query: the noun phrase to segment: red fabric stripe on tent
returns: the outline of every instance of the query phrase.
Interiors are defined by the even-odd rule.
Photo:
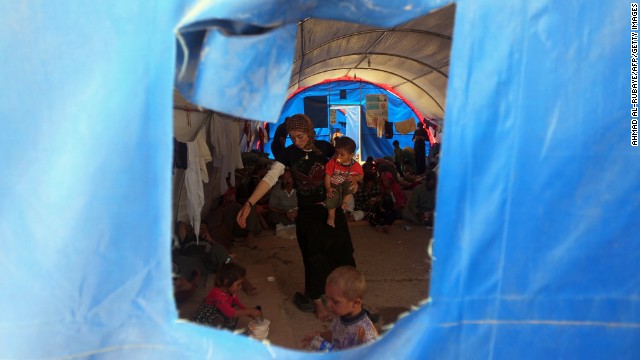
[[[300,88],[295,91],[287,97],[287,101],[291,99],[294,96],[308,88],[321,84],[334,82],[341,81],[362,82],[369,83],[384,89],[402,99],[405,104],[418,116],[420,122],[422,122],[426,129],[429,125],[425,121],[424,116],[414,107],[412,103],[405,98],[392,87],[388,85],[373,82],[359,78],[355,77],[348,77],[343,77],[335,78],[331,79],[327,79],[310,86]],[[433,144],[435,143],[435,139],[429,130],[427,132],[430,143]]]

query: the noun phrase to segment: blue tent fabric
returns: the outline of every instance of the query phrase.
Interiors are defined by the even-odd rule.
[[[2,66],[0,68],[0,150],[5,166],[0,182],[0,271],[0,358],[120,358],[193,359],[229,357],[286,359],[313,356],[262,344],[247,338],[178,321],[171,291],[169,264],[172,88],[175,82],[192,102],[243,117],[252,106],[252,119],[276,120],[285,97],[282,83],[271,76],[289,75],[288,43],[293,41],[295,22],[309,16],[393,26],[450,2],[434,0],[293,1],[118,1],[63,4],[56,2],[0,2]],[[457,4],[440,175],[430,302],[400,320],[379,342],[351,351],[327,354],[325,358],[436,358],[440,359],[581,358],[637,358],[640,354],[640,297],[638,217],[640,210],[640,150],[630,145],[630,4],[625,1],[562,2],[558,1],[460,0]],[[220,86],[209,84],[217,73]],[[232,78],[243,85],[232,89]]]
[[[388,121],[394,123],[413,118],[416,123],[420,118],[404,100],[379,86],[368,82],[358,81],[337,80],[318,84],[302,90],[286,101],[278,118],[277,124],[283,123],[286,117],[299,113],[304,113],[304,99],[308,97],[326,97],[328,106],[335,105],[357,105],[361,107],[361,135],[363,144],[362,155],[363,160],[370,156],[377,158],[393,155],[392,141],[398,140],[401,148],[409,147],[413,149],[412,134],[401,134],[394,130],[393,139],[379,138],[376,129],[367,127],[365,119],[366,95],[373,94],[383,94],[387,95],[389,117]],[[328,128],[315,128],[319,139],[329,139]],[[272,127],[270,136],[272,140],[276,127]],[[341,91],[345,91],[345,96],[341,99]]]
[[[288,85],[295,44],[297,22],[308,17],[321,18],[364,23],[390,27],[402,23],[431,10],[438,3],[445,5],[445,1],[426,2],[400,1],[396,3],[382,0],[333,0],[314,5],[304,1],[271,0],[249,1],[203,1],[194,2],[177,25],[177,36],[179,42],[176,84],[187,100],[212,109],[247,119],[272,122],[279,115]],[[242,71],[225,71],[230,63],[241,64]],[[207,36],[192,36],[205,30]],[[207,59],[201,59],[199,55],[204,55]],[[270,90],[264,90],[267,83]]]

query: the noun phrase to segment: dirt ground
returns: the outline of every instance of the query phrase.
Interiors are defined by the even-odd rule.
[[[376,326],[382,334],[388,325],[394,323],[400,314],[405,312],[428,296],[431,263],[427,254],[427,246],[433,230],[412,224],[408,230],[403,229],[403,221],[393,225],[389,234],[377,232],[365,222],[352,222],[349,226],[355,250],[355,257],[358,269],[364,274],[368,288],[364,303],[369,310],[381,316]],[[277,237],[273,230],[266,230],[251,243],[233,247],[232,251],[237,254],[237,261],[247,269],[247,275],[259,292],[255,295],[240,294],[241,301],[247,306],[261,305],[265,319],[271,321],[268,339],[272,344],[293,349],[301,349],[300,340],[307,333],[324,330],[328,325],[316,319],[313,313],[303,313],[292,302],[294,292],[304,290],[304,279],[302,261],[296,240]],[[180,317],[188,319],[194,315],[198,306],[213,285],[213,276],[203,279],[194,296],[178,305]],[[214,237],[223,235],[216,226],[215,218],[208,218]],[[239,321],[238,328],[247,327],[249,319],[244,318]]]

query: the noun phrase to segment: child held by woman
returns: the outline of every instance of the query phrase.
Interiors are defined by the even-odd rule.
[[[237,292],[241,287],[246,275],[246,270],[241,266],[235,263],[229,262],[221,267],[216,275],[215,282],[215,286],[205,298],[199,308],[193,322],[208,325],[214,327],[233,330],[237,327],[238,318],[242,316],[248,316],[254,318],[260,317],[261,312],[254,308],[246,308],[239,300]]]
[[[329,160],[325,167],[324,181],[327,194],[325,204],[328,210],[327,224],[335,228],[335,216],[336,208],[341,207],[346,208],[354,192],[353,182],[358,182],[362,181],[363,175],[363,170],[361,165],[353,159],[356,147],[354,140],[348,137],[344,136],[335,139],[335,149],[336,153],[335,157]]]

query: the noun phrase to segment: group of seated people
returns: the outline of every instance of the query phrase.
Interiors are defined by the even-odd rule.
[[[193,322],[235,330],[239,316],[248,316],[255,319],[261,316],[261,309],[245,307],[238,299],[237,292],[242,289],[249,294],[254,294],[256,289],[247,278],[246,270],[234,260],[234,254],[230,253],[230,243],[223,243],[212,237],[207,222],[201,222],[198,235],[187,223],[177,222],[177,234],[173,254],[174,272],[180,275],[173,278],[177,302],[192,291],[199,277],[205,274],[216,274],[215,284],[198,309]],[[435,172],[428,170],[424,176],[412,177],[410,167],[404,167],[400,173],[391,160],[369,158],[362,168],[363,177],[357,177],[353,182],[361,181],[353,198],[350,215],[354,220],[357,214],[364,218],[378,231],[387,233],[395,220],[402,219],[418,224],[432,226],[435,203],[435,193],[436,179]],[[240,182],[237,187],[232,186],[222,195],[222,226],[235,237],[251,239],[266,229],[295,224],[297,213],[297,198],[291,171],[286,168],[278,183],[258,204],[251,204],[251,209],[244,228],[240,227],[236,218],[244,203],[269,166],[255,166],[248,181]],[[335,314],[357,319],[358,326],[332,327],[330,331],[308,334],[302,341],[307,348],[314,348],[314,343],[328,341],[339,350],[375,340],[378,336],[377,332],[365,310],[361,308],[364,286],[364,277],[354,268],[348,266],[336,269],[327,279],[326,292],[328,297],[343,297],[345,302],[354,303],[353,307],[343,313],[333,308]],[[346,282],[361,290],[350,298],[344,296]],[[353,335],[350,331],[366,332],[366,337],[352,342]],[[406,197],[405,190],[411,190],[410,196]],[[340,163],[347,163],[346,159],[339,159]]]
[[[193,294],[196,287],[203,277],[216,273],[224,264],[234,262],[235,254],[230,252],[230,245],[214,239],[209,231],[208,224],[204,221],[200,223],[199,232],[197,236],[192,226],[182,221],[177,221],[177,235],[174,239],[172,249],[172,256],[174,295],[178,304],[186,300]],[[243,288],[247,294],[256,294],[256,289],[246,277],[243,282]]]
[[[297,216],[297,199],[290,170],[286,170],[279,182],[265,198],[253,208],[247,219],[246,227],[242,228],[236,221],[236,217],[244,202],[268,167],[264,165],[253,166],[250,176],[233,187],[227,180],[228,190],[220,197],[222,226],[220,230],[228,235],[214,239],[205,220],[201,220],[198,237],[191,225],[184,221],[178,221],[176,225],[172,255],[175,276],[174,283],[176,299],[178,303],[187,299],[193,292],[195,285],[206,275],[215,273],[222,265],[233,261],[234,254],[230,253],[231,246],[245,243],[249,243],[265,229],[275,229],[278,224],[287,225],[293,225]],[[255,292],[255,287],[246,279],[242,287],[247,293],[251,294]],[[234,239],[230,242],[227,238]]]
[[[414,175],[410,153],[402,164],[390,157],[374,159],[371,155],[362,166],[363,176],[357,191],[353,196],[347,209],[351,221],[366,219],[376,231],[388,233],[395,220],[402,219],[411,223],[433,227],[433,214],[435,206],[436,178],[437,155],[429,163],[424,175]],[[225,204],[224,222],[231,231],[234,237],[251,239],[266,229],[275,229],[280,224],[286,226],[295,224],[297,213],[297,198],[292,175],[290,169],[286,169],[279,181],[256,205],[247,219],[247,227],[241,228],[235,220],[241,205],[252,192],[256,185],[268,170],[268,163],[254,167],[249,181],[235,188],[231,187],[225,196]],[[410,191],[410,196],[406,195],[405,191]]]
[[[255,187],[264,174],[260,169],[257,175],[251,178],[255,181],[249,181],[245,189],[240,191],[243,195],[239,196],[232,208],[224,211],[224,222],[228,227],[233,229],[233,235],[237,237],[248,237],[249,239],[256,235],[260,234],[262,230],[275,229],[279,225],[294,225],[297,217],[297,197],[292,175],[290,169],[286,169],[275,186],[253,207],[247,219],[247,223],[245,228],[241,228],[236,220],[237,214],[241,207]]]
[[[369,157],[362,167],[364,175],[352,200],[347,212],[350,221],[366,220],[376,231],[388,233],[396,220],[401,219],[411,223],[432,227],[435,207],[436,185],[436,173],[429,168],[423,177],[412,177],[410,166],[404,167],[403,177],[390,159]],[[232,238],[241,241],[245,239],[250,241],[265,229],[276,229],[278,225],[288,226],[295,224],[297,213],[297,197],[291,170],[286,169],[275,186],[271,190],[251,211],[245,228],[241,228],[236,221],[236,217],[248,195],[252,193],[254,187],[268,169],[268,165],[254,166],[249,179],[234,186],[229,185],[228,189],[221,198],[222,206],[222,223],[225,231],[231,234]],[[233,243],[226,243],[221,239],[214,240],[209,231],[207,222],[202,221],[197,239],[192,227],[184,222],[178,222],[173,257],[175,267],[179,268],[180,276],[175,284],[177,289],[184,289],[183,294],[189,294],[193,284],[201,276],[213,272],[234,257],[229,251]],[[250,293],[256,291],[248,280],[244,288]],[[180,291],[176,291],[177,299],[181,298]],[[410,190],[410,196],[405,195],[405,190]]]
[[[247,307],[239,299],[238,292],[243,290],[248,294],[255,294],[256,290],[247,277],[247,270],[235,261],[235,255],[229,252],[231,244],[222,243],[211,235],[208,224],[203,221],[200,226],[198,236],[190,225],[184,222],[177,222],[177,239],[174,239],[173,259],[174,271],[174,290],[178,304],[192,293],[202,275],[215,274],[214,284],[199,306],[191,321],[197,323],[224,329],[236,330],[239,318],[244,316],[256,319],[262,316],[261,307]],[[379,337],[378,332],[373,323],[378,318],[363,308],[362,303],[366,286],[364,276],[352,266],[342,266],[333,270],[326,280],[326,292],[329,306],[337,317],[330,327],[321,332],[313,332],[305,335],[300,342],[305,349],[316,351],[339,350],[349,348],[374,341]],[[297,214],[297,199],[290,170],[287,169],[268,196],[267,205],[258,210],[258,204],[247,220],[247,228],[235,228],[238,203],[238,188],[232,187],[222,196],[223,208],[223,227],[228,228],[234,236],[242,236],[241,231],[253,232],[256,236],[262,228],[260,217],[265,217],[269,226],[294,224]],[[343,318],[349,318],[349,323],[344,323]],[[244,190],[240,190],[241,196]]]
[[[363,166],[364,178],[363,182],[354,196],[353,211],[351,215],[351,220],[358,220],[365,219],[378,231],[387,233],[395,220],[402,219],[419,225],[433,226],[433,214],[435,207],[436,183],[436,173],[430,169],[421,177],[412,176],[410,166],[406,166],[402,177],[396,166],[388,159],[374,159],[369,157]],[[410,196],[406,197],[405,190],[411,190]]]

